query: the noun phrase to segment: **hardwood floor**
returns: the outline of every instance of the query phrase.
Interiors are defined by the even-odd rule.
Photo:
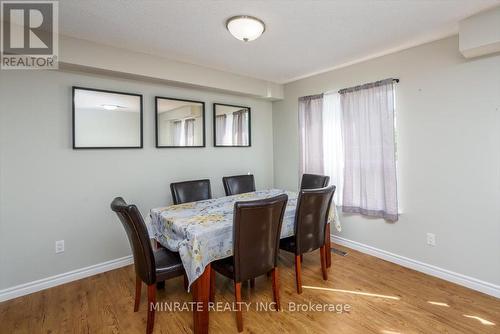
[[[347,249],[349,254],[346,258],[332,253],[332,266],[328,271],[328,281],[323,281],[318,252],[304,256],[302,271],[303,294],[296,294],[294,256],[281,251],[280,264],[281,312],[271,311],[256,311],[254,306],[244,313],[244,331],[250,333],[364,333],[395,334],[424,333],[500,333],[500,300],[355,251]],[[132,266],[129,266],[5,302],[0,303],[0,333],[146,333],[146,297],[144,288],[139,312],[133,313],[135,277]],[[157,312],[154,333],[192,333],[192,313],[188,311],[172,312]],[[256,303],[273,301],[271,279],[264,276],[256,280],[255,289],[245,285],[242,289],[242,301]],[[183,277],[166,282],[166,290],[159,290],[157,296],[158,302],[191,301],[191,295],[183,291]],[[234,312],[210,312],[210,333],[237,333]],[[329,303],[350,305],[351,311],[344,313],[308,311],[291,312],[289,302],[322,304]],[[215,301],[232,303],[234,299],[233,285],[231,281],[218,275]]]

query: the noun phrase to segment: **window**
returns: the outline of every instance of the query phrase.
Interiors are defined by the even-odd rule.
[[[335,203],[342,207],[342,212],[355,213],[397,221],[398,215],[395,129],[395,99],[393,78],[343,90],[336,93],[321,94],[321,102],[315,105],[303,103],[308,100],[302,97],[299,103],[299,132],[301,148],[301,172],[322,173],[330,176],[332,184],[336,185]],[[318,125],[322,129],[320,138],[313,139]]]

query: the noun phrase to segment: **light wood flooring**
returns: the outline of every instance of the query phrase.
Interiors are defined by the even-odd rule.
[[[248,333],[375,333],[384,334],[435,333],[500,333],[500,300],[462,287],[352,250],[336,246],[349,252],[347,258],[332,253],[332,266],[329,270],[329,281],[322,281],[319,253],[315,252],[304,256],[303,271],[303,293],[298,296],[295,290],[295,278],[292,255],[284,252],[280,256],[280,271],[282,312],[260,312],[251,307],[250,311],[243,313],[244,331]],[[139,313],[133,313],[134,287],[134,274],[132,265],[26,296],[0,303],[0,333],[145,333],[146,323],[146,305],[144,288]],[[157,312],[154,333],[192,333],[192,312]],[[243,291],[243,301],[255,303],[272,301],[271,280],[264,276],[257,279],[255,288],[244,286]],[[184,291],[182,277],[167,282],[165,290],[158,291],[158,302],[191,301],[191,295]],[[228,312],[210,312],[210,333],[237,333],[234,313]],[[308,304],[349,304],[351,309],[349,313],[321,312],[293,312],[289,310],[289,302]],[[233,302],[233,284],[218,274],[216,302]]]

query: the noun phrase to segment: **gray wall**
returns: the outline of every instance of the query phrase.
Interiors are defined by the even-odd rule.
[[[325,92],[390,77],[401,78],[396,94],[397,106],[400,194],[403,213],[397,223],[391,224],[382,220],[368,219],[355,215],[342,217],[343,229],[339,236],[361,243],[496,284],[500,283],[500,55],[467,60],[458,53],[458,37],[452,37],[365,62],[293,82],[285,86],[285,100],[273,103],[274,155],[275,186],[295,190],[298,184],[298,162],[297,99],[301,96]],[[426,232],[436,233],[437,245],[432,247],[426,245]]]
[[[270,102],[242,97],[89,75],[54,71],[1,71],[0,76],[0,265],[0,289],[12,286],[129,255],[130,251],[123,228],[108,206],[112,198],[119,195],[138,205],[144,215],[152,208],[172,203],[168,184],[173,181],[201,178],[211,178],[214,196],[223,196],[222,175],[251,172],[255,174],[258,188],[272,187],[273,183],[272,106]],[[132,150],[86,150],[76,151],[71,149],[71,85],[144,94],[144,149]],[[206,101],[206,123],[207,147],[188,149],[154,149],[154,95]],[[212,148],[212,102],[246,105],[252,107],[252,148]],[[54,241],[65,239],[66,252],[55,255]]]

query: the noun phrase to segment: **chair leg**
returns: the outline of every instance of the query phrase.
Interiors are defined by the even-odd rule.
[[[251,278],[253,279],[250,279],[250,286],[251,288],[255,288],[255,278]]]
[[[216,274],[214,269],[211,269],[210,276],[210,289],[209,300],[210,302],[214,302],[215,298],[216,282]]]
[[[183,277],[184,283],[184,288],[187,292],[189,286],[189,282],[186,274],[184,273]]]
[[[324,280],[328,280],[327,270],[326,255],[326,246],[322,246],[321,248],[320,246],[320,254],[321,266],[323,278]]]
[[[141,295],[142,281],[139,276],[136,276],[136,282],[135,293],[135,297],[134,312],[138,312],[140,303]]]
[[[153,332],[155,316],[155,310],[153,307],[156,303],[156,286],[157,285],[153,284],[148,286],[148,308],[147,323],[146,334],[150,334]]]
[[[270,271],[266,273],[267,278],[269,278],[271,275],[271,271]]]
[[[279,280],[279,272],[277,267],[272,270],[272,281],[273,295],[274,301],[276,304],[276,311],[278,311],[281,309],[280,302],[280,298],[279,291],[280,287]]]
[[[300,258],[301,264],[303,261],[303,253],[302,255],[301,253]]]
[[[157,289],[162,290],[160,289],[165,289],[165,281],[160,281],[156,283],[156,285]]]
[[[302,289],[301,270],[301,266],[300,255],[296,255],[295,258],[295,263],[296,281],[296,285],[297,293],[300,294],[302,293]]]
[[[241,298],[241,282],[236,283],[235,281],[235,297],[237,310],[236,313],[237,326],[238,332],[242,332],[243,330],[243,322],[241,304],[242,299]]]
[[[332,224],[327,224],[326,227],[326,237],[325,235],[326,248],[325,253],[326,251],[326,267],[329,268],[331,267],[331,242],[330,225]]]

